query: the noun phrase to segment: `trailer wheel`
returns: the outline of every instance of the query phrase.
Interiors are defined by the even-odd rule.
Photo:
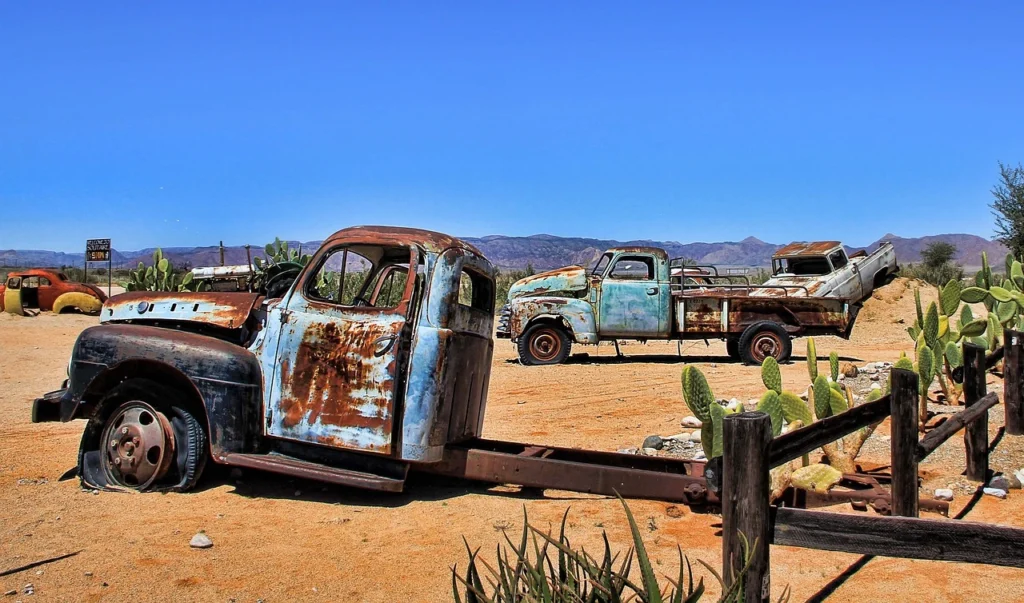
[[[115,407],[104,417],[91,420],[85,431],[80,452],[80,472],[84,482],[93,487],[142,491],[165,490],[186,491],[192,489],[198,481],[207,460],[207,438],[205,428],[188,408],[180,392],[156,382],[142,379],[133,379],[122,384],[110,393],[104,401]]]
[[[763,321],[752,324],[744,330],[738,342],[739,351],[744,363],[761,365],[766,357],[771,356],[779,362],[783,362],[789,359],[792,349],[792,343],[789,335],[783,327],[777,323],[769,321]]]
[[[517,345],[520,360],[525,365],[542,365],[559,364],[565,361],[569,355],[571,347],[571,342],[565,330],[553,324],[546,322],[533,324],[518,340]]]
[[[730,337],[726,339],[726,350],[729,357],[737,360],[741,358],[739,344],[739,337]]]

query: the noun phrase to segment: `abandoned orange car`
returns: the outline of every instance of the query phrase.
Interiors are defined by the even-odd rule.
[[[29,269],[9,273],[5,282],[0,285],[0,310],[16,314],[23,314],[25,309],[36,309],[58,313],[71,311],[89,314],[98,314],[107,297],[99,288],[93,285],[71,281],[61,272],[43,269]]]

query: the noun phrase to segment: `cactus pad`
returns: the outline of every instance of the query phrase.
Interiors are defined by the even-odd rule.
[[[776,391],[769,390],[761,398],[757,407],[757,410],[768,414],[771,419],[772,431],[773,437],[780,435],[784,420],[784,414],[779,395]]]
[[[961,293],[961,300],[964,302],[969,304],[974,303],[979,303],[983,301],[987,298],[989,293],[987,290],[980,287],[967,287]]]
[[[947,342],[944,353],[946,360],[951,368],[956,368],[962,365],[963,359],[961,348],[952,342]]]
[[[996,302],[1009,302],[1013,300],[1013,298],[1009,290],[1005,288],[997,286],[993,286],[989,289],[989,293]]]
[[[804,426],[810,425],[813,421],[813,417],[807,404],[798,396],[790,392],[784,391],[779,397],[780,403],[785,421],[789,424],[799,420]]]
[[[901,358],[894,364],[894,368],[906,370],[913,371],[914,369],[913,361],[909,358],[905,356],[901,356]]]
[[[687,365],[684,369],[683,383],[684,387],[684,399],[694,416],[706,424],[710,419],[709,406],[715,403],[714,395],[704,376],[701,371],[692,365]]]
[[[724,419],[726,412],[724,408],[716,402],[712,402],[710,406],[710,411],[712,427],[712,432],[711,451],[705,450],[705,454],[709,459],[722,456],[723,452],[723,439]]]
[[[960,304],[960,298],[962,289],[959,280],[952,279],[940,290],[940,301],[942,313],[946,316],[953,316]]]
[[[829,399],[830,411],[832,415],[838,415],[848,410],[848,403],[843,394],[832,388]]]
[[[831,416],[831,407],[830,403],[831,389],[827,380],[824,375],[818,375],[815,379],[813,385],[813,396],[815,414],[818,419],[822,419]]]
[[[919,391],[921,395],[925,395],[934,377],[935,358],[931,348],[926,347],[918,350],[918,363],[917,363],[919,382]]]
[[[799,468],[792,473],[792,483],[799,488],[825,494],[842,480],[842,473],[838,470],[828,465],[818,463]]]
[[[782,380],[779,366],[775,358],[771,356],[767,356],[762,363],[761,372],[762,381],[767,388],[777,393],[782,393]]]
[[[830,368],[830,372],[833,382],[838,382],[839,376],[839,358],[837,352],[831,351],[829,356]]]
[[[961,324],[960,336],[963,338],[971,338],[979,336],[985,333],[985,331],[988,325],[988,320],[984,319],[977,319],[965,324]]]
[[[813,337],[807,339],[807,352],[806,356],[809,376],[812,382],[818,377],[817,365],[817,360],[815,344]]]

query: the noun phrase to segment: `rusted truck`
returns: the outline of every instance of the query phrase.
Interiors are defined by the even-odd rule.
[[[861,302],[873,288],[897,270],[891,244],[886,243],[871,254],[848,259],[841,243],[832,241],[807,244],[792,244],[780,249],[773,259],[773,277],[763,284],[752,284],[747,276],[721,273],[715,266],[691,266],[681,259],[671,259],[661,248],[634,246],[606,250],[590,270],[576,265],[523,278],[510,288],[507,302],[501,310],[496,336],[514,341],[523,365],[559,364],[568,358],[572,344],[592,344],[623,339],[648,340],[725,340],[729,356],[757,365],[770,355],[782,363],[790,357],[793,337],[820,335],[850,336]]]
[[[117,490],[188,490],[195,485],[208,461],[374,490],[401,491],[410,471],[498,483],[700,503],[715,500],[703,477],[703,463],[651,457],[551,447],[481,439],[493,350],[494,268],[478,250],[459,239],[429,231],[383,227],[356,227],[339,231],[326,240],[281,298],[268,300],[255,293],[132,292],[110,298],[102,309],[101,324],[84,330],[74,345],[65,386],[34,401],[33,421],[86,420],[78,457],[78,472],[85,487]]]

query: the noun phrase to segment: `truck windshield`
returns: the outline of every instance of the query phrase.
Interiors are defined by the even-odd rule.
[[[605,272],[613,254],[608,253],[604,253],[598,260],[595,264],[591,271],[591,275],[601,276]]]
[[[832,271],[831,267],[827,259],[823,256],[816,256],[814,257],[798,257],[777,259],[773,260],[773,275],[786,274],[800,276],[818,276],[828,274]]]

